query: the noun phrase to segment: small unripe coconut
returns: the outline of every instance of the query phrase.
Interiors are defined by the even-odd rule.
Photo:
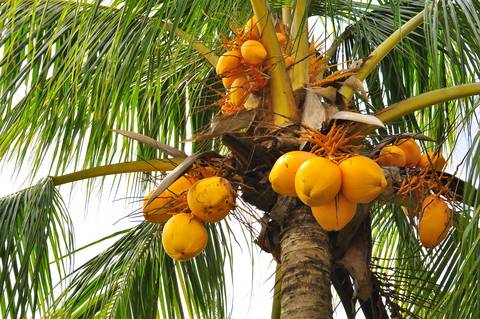
[[[302,202],[311,207],[325,204],[333,200],[338,193],[340,189],[342,182],[341,172],[338,166],[334,163],[326,158],[317,156],[306,161],[298,168],[295,178],[295,188],[297,195]]]
[[[225,52],[222,56],[220,56],[216,65],[216,73],[219,75],[225,74],[237,68],[241,65],[241,58],[242,56],[239,50],[233,50]]]
[[[406,164],[406,156],[404,151],[400,148],[397,146],[392,145],[382,148],[382,149],[378,158],[377,161],[381,166],[389,166],[404,167]]]
[[[187,196],[188,205],[194,216],[203,221],[211,223],[220,221],[225,218],[234,206],[235,198],[235,193],[229,181],[224,178],[216,176],[202,179],[195,183],[190,189]]]
[[[311,207],[312,213],[314,217],[318,223],[324,230],[331,231],[337,231],[342,229],[351,221],[355,214],[357,206],[357,204],[347,200],[341,193],[336,196],[334,200],[322,205],[314,207]]]
[[[230,96],[229,94],[230,103],[235,106],[239,106],[243,104],[246,100],[249,94],[248,89],[248,82],[245,77],[240,77],[236,79],[235,79],[232,84],[230,88]]]
[[[422,154],[418,163],[417,166],[421,168],[430,170],[432,168],[437,171],[441,171],[444,169],[446,162],[445,158],[442,155],[438,153],[431,152],[427,152],[427,153]]]
[[[451,212],[446,203],[435,195],[428,195],[422,203],[422,210],[418,228],[420,240],[423,246],[428,248],[432,248],[436,246],[447,236],[449,228],[450,228]]]
[[[294,59],[290,56],[286,56],[284,60],[285,64],[285,67],[288,68],[294,64],[295,63]]]
[[[175,182],[164,191],[155,198],[151,203],[147,205],[150,198],[154,192],[154,190],[150,191],[144,198],[144,204],[143,213],[145,220],[149,221],[153,223],[163,223],[167,221],[172,215],[172,211],[175,207],[175,200],[181,195],[187,192],[192,185],[194,181],[185,177],[184,175],[179,178]]]
[[[236,78],[237,77],[231,76],[227,77],[223,77],[222,79],[222,82],[225,88],[229,89],[232,85]]]
[[[260,39],[261,36],[259,27],[258,26],[258,20],[256,16],[254,15],[247,21],[244,27],[244,34],[248,36],[250,39],[254,39],[256,40]]]
[[[265,48],[259,41],[253,40],[248,40],[243,43],[241,47],[241,54],[244,60],[248,63],[253,65],[257,65],[263,63],[265,60],[267,56],[267,52]]]
[[[282,195],[289,196],[297,196],[295,189],[295,176],[299,167],[307,160],[316,157],[316,155],[312,153],[303,151],[293,151],[286,153],[279,157],[273,166],[270,172],[269,176],[269,180],[271,184],[274,191]]]
[[[165,251],[172,259],[182,261],[193,258],[204,250],[207,244],[208,238],[208,234],[206,229],[202,222],[195,218],[192,214],[186,213],[180,213],[169,219],[163,228],[162,235],[162,244]]]
[[[415,141],[414,139],[410,138],[408,139],[403,139],[398,142],[396,146],[397,146],[403,150],[405,154],[406,158],[406,167],[412,167],[416,166],[420,159],[421,151],[419,146]]]
[[[277,32],[276,35],[277,40],[282,47],[286,45],[287,39],[285,35],[283,33]]]
[[[382,169],[376,162],[369,158],[364,156],[353,156],[341,162],[339,166],[341,170],[342,178],[342,183],[341,192],[349,201],[357,203],[368,203],[375,199],[383,190],[388,185]]]

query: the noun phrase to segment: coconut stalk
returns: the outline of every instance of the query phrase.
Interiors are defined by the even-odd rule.
[[[390,51],[424,21],[425,9],[424,9],[394,32],[377,47],[370,55],[360,69],[356,76],[359,80],[363,81],[368,76]],[[350,101],[353,95],[353,89],[347,85],[343,85],[339,91],[346,101]]]
[[[332,261],[327,233],[321,229],[312,216],[309,207],[303,205],[294,209],[285,220],[284,229],[280,242],[281,248],[281,270],[282,274],[281,289],[281,319],[327,319],[333,316],[330,278]]]
[[[291,26],[291,19],[292,21],[291,12],[291,8],[288,6],[283,6],[282,9],[282,21],[284,25],[288,28]]]
[[[275,29],[265,0],[251,0],[251,4],[254,12],[258,19],[258,26],[262,36],[262,42],[267,52],[267,57],[269,62],[271,79],[269,80],[273,114],[273,121],[275,125],[283,126],[297,119],[297,113],[298,113],[288,75],[285,66],[280,46],[276,37]]]
[[[97,177],[118,174],[137,172],[145,172],[160,171],[164,172],[172,170],[185,159],[180,158],[175,158],[171,159],[167,159],[161,160],[157,159],[151,160],[146,160],[120,163],[102,166],[91,168],[60,176],[53,176],[52,179],[55,186],[57,186],[82,180]]]
[[[382,122],[386,123],[391,122],[405,115],[432,105],[445,102],[456,99],[480,94],[480,82],[461,85],[445,88],[435,90],[412,97],[391,105],[379,111],[375,114]]]
[[[294,50],[293,58],[294,58],[292,87],[294,92],[303,88],[308,81],[308,39],[307,10],[308,6],[306,0],[297,0],[296,3],[293,20],[291,28],[291,36],[294,41],[293,52]]]

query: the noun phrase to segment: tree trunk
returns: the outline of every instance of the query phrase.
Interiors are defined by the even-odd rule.
[[[282,292],[281,303],[281,319],[325,319],[332,318],[332,303],[330,274],[331,270],[331,259],[329,243],[327,235],[314,220],[309,207],[301,206],[293,210],[285,220],[281,241]]]

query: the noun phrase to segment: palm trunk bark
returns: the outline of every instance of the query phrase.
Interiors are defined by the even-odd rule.
[[[328,236],[315,221],[308,207],[300,206],[293,210],[285,220],[284,229],[281,239],[282,295],[281,300],[281,319],[325,319],[332,318],[332,303],[330,274],[332,264]]]

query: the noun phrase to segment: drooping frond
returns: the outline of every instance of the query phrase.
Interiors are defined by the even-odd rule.
[[[72,226],[62,200],[51,179],[46,179],[37,185],[0,199],[0,318],[30,318],[37,314],[44,315],[48,307],[52,302],[54,285],[58,280],[59,276],[65,276],[70,270],[66,259],[59,258],[72,250],[73,242]]]
[[[145,222],[132,228],[109,248],[86,263],[66,278],[68,285],[50,310],[50,318],[128,318],[132,317],[145,318],[184,318],[188,316],[194,318],[223,318],[227,316],[224,268],[228,252],[228,245],[220,227],[209,227],[209,241],[206,251],[191,261],[175,264],[164,252],[161,241],[161,233],[155,224]]]
[[[101,0],[94,3],[71,1],[24,1],[17,3],[7,1],[0,4],[0,122],[0,158],[11,158],[20,164],[24,161],[28,148],[33,147],[34,168],[38,167],[47,151],[53,152],[52,170],[58,174],[73,162],[78,168],[108,163],[114,158],[121,161],[134,159],[135,155],[142,159],[158,157],[158,153],[141,146],[135,151],[136,144],[122,140],[112,134],[109,129],[123,129],[137,132],[176,146],[186,137],[189,126],[193,133],[208,123],[214,111],[208,108],[216,98],[208,86],[216,85],[219,79],[211,79],[211,65],[207,62],[184,41],[165,29],[165,23],[178,27],[212,47],[219,46],[218,32],[229,33],[229,21],[240,19],[225,13],[235,12],[245,17],[250,10],[247,2],[237,3],[199,0],[188,3],[173,1],[115,1],[109,6],[103,6]]]
[[[479,136],[478,132],[466,161],[469,173],[463,197],[465,204],[457,203],[452,221],[453,226],[446,240],[440,245],[433,249],[424,249],[418,241],[417,221],[408,218],[400,208],[392,205],[380,206],[373,213],[373,240],[374,244],[372,269],[376,274],[387,299],[394,304],[399,314],[411,317],[426,318],[452,317],[459,318],[469,318],[480,311],[479,305],[480,293],[476,288],[480,282],[478,271],[480,248],[479,213],[480,201],[478,195],[478,181]]]

